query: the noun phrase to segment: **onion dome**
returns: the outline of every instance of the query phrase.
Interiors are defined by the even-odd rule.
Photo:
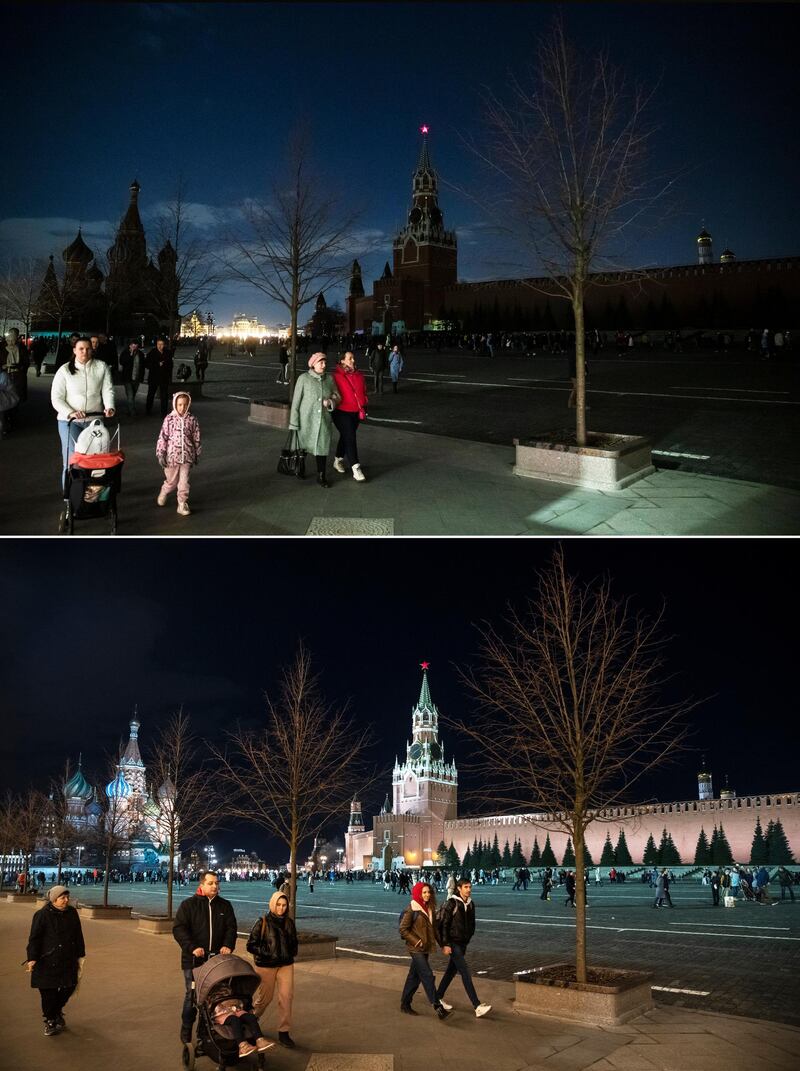
[[[99,287],[102,283],[104,279],[104,275],[102,271],[96,263],[96,261],[87,272],[87,277],[89,281],[95,284]]]
[[[170,800],[174,800],[176,795],[176,789],[170,778],[168,776],[167,778],[157,791],[157,795],[160,800],[168,799]]]
[[[720,263],[730,263],[734,262],[736,258],[734,252],[727,247],[721,252],[720,258]]]
[[[62,255],[65,262],[76,262],[88,265],[94,258],[92,251],[83,240],[80,227],[76,237],[70,245],[64,249]]]
[[[81,759],[79,758],[78,766],[74,774],[64,786],[64,795],[66,799],[75,798],[80,798],[85,801],[91,800],[93,794],[93,790],[86,780],[81,769]]]
[[[712,240],[712,236],[703,228],[697,238],[697,243],[703,243],[708,242]]]
[[[156,819],[160,817],[161,809],[152,796],[148,796],[147,800],[143,808],[143,814],[145,818],[154,818]]]
[[[92,795],[92,801],[86,806],[85,810],[86,816],[99,817],[103,814],[103,809],[97,798],[96,788]]]
[[[132,792],[131,787],[125,778],[121,770],[119,770],[116,776],[106,787],[106,794],[109,799],[114,798],[126,798],[130,796]]]

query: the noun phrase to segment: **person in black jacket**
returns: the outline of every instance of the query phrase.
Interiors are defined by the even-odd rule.
[[[288,911],[288,898],[283,892],[276,892],[270,898],[267,912],[256,920],[247,943],[247,950],[253,955],[255,968],[261,979],[261,984],[254,997],[253,1004],[254,1014],[259,1018],[270,1003],[277,987],[278,997],[279,1027],[278,1041],[285,1046],[291,1048],[296,1046],[290,1035],[294,980],[293,963],[299,949],[295,924]]]
[[[49,891],[47,904],[34,914],[27,946],[27,969],[31,974],[31,986],[40,990],[41,1007],[45,1023],[44,1033],[49,1037],[58,1033],[65,1027],[63,1009],[75,990],[80,974],[81,962],[86,954],[80,919],[76,910],[69,903],[69,891],[64,885],[55,885]]]
[[[146,415],[151,413],[156,392],[159,393],[161,413],[165,417],[169,411],[168,399],[172,382],[173,366],[173,354],[169,347],[166,338],[162,337],[156,340],[156,346],[148,352],[146,362],[148,377],[148,389],[145,407]]]
[[[231,954],[236,944],[237,922],[232,905],[218,894],[219,883],[216,873],[209,871],[204,874],[195,895],[182,902],[176,914],[172,935],[181,947],[181,967],[184,975],[185,989],[180,1037],[182,1042],[191,1042],[193,1025],[196,1015],[196,1008],[192,1000],[193,978],[193,968],[201,966],[213,954]]]
[[[464,876],[456,882],[456,891],[444,903],[440,917],[442,952],[450,958],[445,972],[441,978],[436,993],[437,999],[448,1012],[453,1008],[441,999],[457,972],[461,977],[465,991],[475,1011],[476,1017],[483,1017],[491,1010],[491,1006],[480,1001],[475,990],[465,956],[467,947],[475,932],[475,910],[471,895],[471,881]]]

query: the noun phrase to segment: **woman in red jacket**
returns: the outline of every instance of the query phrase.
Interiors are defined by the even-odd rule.
[[[366,409],[368,401],[364,374],[356,369],[354,352],[348,351],[343,354],[339,363],[332,373],[341,401],[332,414],[334,424],[339,432],[339,440],[333,465],[334,469],[341,473],[345,473],[345,461],[351,466],[354,479],[358,481],[364,481],[365,477],[359,462],[357,446],[357,432],[360,421],[366,417]]]

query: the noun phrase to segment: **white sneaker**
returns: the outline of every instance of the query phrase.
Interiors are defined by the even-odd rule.
[[[361,468],[360,464],[355,464],[352,466],[352,470],[353,478],[357,481],[364,481],[366,478]]]
[[[475,1010],[476,1017],[483,1017],[490,1011],[492,1006],[487,1004],[481,1003]]]
[[[449,1004],[442,1000],[438,1001],[442,1007],[447,1011],[449,1012],[453,1010],[453,1006],[449,1005]]]
[[[157,505],[162,507],[166,505],[167,499],[167,495],[163,493],[159,493],[157,500]]]
[[[340,473],[346,472],[343,458],[335,457],[333,462],[333,466],[334,470]]]
[[[184,502],[179,504],[177,508],[177,512],[179,515],[186,516],[190,515],[191,513],[188,503]]]

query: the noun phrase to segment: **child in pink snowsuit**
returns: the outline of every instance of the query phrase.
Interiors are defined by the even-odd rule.
[[[201,450],[200,428],[197,419],[189,413],[191,398],[187,392],[179,391],[174,395],[172,412],[165,417],[156,446],[156,454],[159,464],[165,469],[165,478],[157,499],[158,506],[165,506],[168,494],[177,488],[177,512],[185,517],[191,513],[188,503],[190,485],[189,478],[191,467],[197,463]]]

